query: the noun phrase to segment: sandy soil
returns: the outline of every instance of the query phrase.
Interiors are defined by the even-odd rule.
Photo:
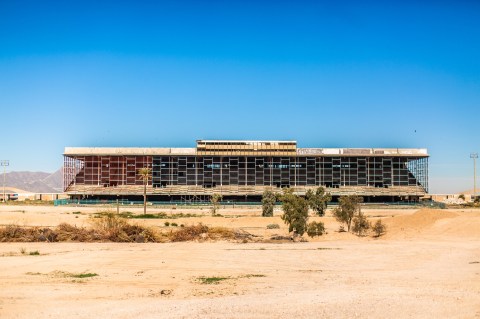
[[[365,213],[373,221],[380,218],[388,225],[388,233],[380,239],[369,237],[359,238],[351,234],[337,232],[339,226],[329,213],[323,218],[328,232],[326,236],[303,243],[234,243],[228,242],[149,244],[82,243],[0,243],[0,318],[140,318],[432,318],[480,318],[480,210],[466,210],[365,209]],[[210,217],[208,209],[200,210],[160,209],[156,211],[193,213],[200,216],[169,220],[190,225],[200,222],[208,225],[241,228],[259,235],[288,234],[276,211],[275,217],[261,218],[259,209],[237,209],[220,210],[223,217]],[[100,209],[89,207],[0,206],[0,224],[56,226],[60,222],[88,226],[90,215]],[[164,229],[164,220],[146,220],[137,222]],[[214,284],[202,283],[201,277],[221,277],[226,279]],[[277,223],[282,227],[276,230],[266,230],[266,224]],[[73,275],[95,273],[95,277],[77,278]],[[135,213],[141,213],[142,208],[128,208]],[[41,255],[28,255],[37,250]]]

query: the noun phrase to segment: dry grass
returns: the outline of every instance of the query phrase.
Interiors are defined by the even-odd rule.
[[[0,242],[26,242],[49,241],[55,241],[55,235],[50,228],[30,227],[21,227],[17,225],[12,224],[4,227],[0,228]]]
[[[92,228],[79,227],[64,223],[59,224],[56,228],[21,227],[17,225],[10,225],[0,228],[0,242],[67,242],[71,241],[76,242],[102,242],[106,241],[117,242],[158,242],[158,235],[152,229],[138,225],[130,224],[125,219],[111,214],[91,220]]]
[[[188,241],[228,240],[248,240],[252,239],[253,235],[244,231],[236,230],[224,227],[208,227],[200,223],[201,224],[190,226],[186,226],[179,229],[175,231],[171,231],[168,235],[168,239],[173,242]]]
[[[111,213],[98,217],[92,218],[90,221],[91,227],[87,228],[83,227],[79,227],[65,223],[61,223],[55,228],[21,227],[17,225],[10,225],[0,228],[0,242],[135,242],[139,243],[150,242],[171,242],[194,241],[219,240],[230,240],[250,238],[251,234],[236,231],[223,227],[208,227],[200,223],[196,225],[183,227],[166,233],[161,233],[151,228],[131,223],[126,219]]]
[[[170,232],[168,238],[173,242],[190,241],[202,238],[206,238],[209,228],[206,226],[200,223],[201,224],[190,226],[184,227],[175,231]]]

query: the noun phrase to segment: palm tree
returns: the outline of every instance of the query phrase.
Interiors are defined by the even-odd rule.
[[[138,170],[138,174],[140,175],[140,179],[144,180],[143,181],[144,189],[144,195],[143,193],[144,201],[144,216],[146,213],[146,187],[148,183],[148,181],[151,177],[151,169],[147,167],[145,167]]]

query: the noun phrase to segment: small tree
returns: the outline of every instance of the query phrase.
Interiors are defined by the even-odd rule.
[[[370,224],[366,217],[359,211],[358,215],[354,217],[353,222],[353,229],[352,227],[353,232],[357,234],[357,236],[361,236],[365,234],[368,229],[370,228]]]
[[[285,189],[284,193],[281,197],[283,213],[281,217],[284,222],[289,226],[289,232],[293,231],[300,235],[304,234],[306,229],[308,217],[308,205],[307,201],[303,198],[299,196],[294,194],[292,189]]]
[[[306,231],[308,235],[309,236],[313,238],[313,237],[317,236],[321,236],[326,233],[325,229],[324,224],[323,222],[317,222],[313,221],[307,225],[307,229]]]
[[[143,167],[145,168],[140,168],[138,171],[138,173],[140,177],[143,181],[144,189],[143,195],[144,199],[144,216],[146,213],[146,197],[147,199],[146,192],[146,187],[148,183],[148,181],[151,177],[151,169],[147,167]]]
[[[379,237],[386,233],[386,227],[379,218],[374,225],[372,229],[375,235],[375,237]]]
[[[324,188],[322,187],[318,187],[314,193],[312,189],[308,190],[306,194],[306,198],[311,209],[315,211],[318,216],[324,216],[328,203],[332,198],[330,193],[326,193]]]
[[[218,209],[219,209],[221,198],[222,200],[222,195],[215,193],[211,196],[211,202],[212,206],[211,210],[212,216],[215,216]]]
[[[347,231],[350,231],[352,221],[357,211],[360,212],[360,203],[363,202],[363,198],[359,196],[353,195],[347,196],[341,196],[339,199],[339,207],[334,210],[333,214],[337,221],[341,223],[346,224],[347,228]]]
[[[458,198],[464,201],[465,201],[465,195],[464,194],[460,194]]]
[[[270,217],[273,216],[273,212],[275,204],[277,197],[273,192],[269,190],[265,190],[262,196],[262,216],[266,217]]]

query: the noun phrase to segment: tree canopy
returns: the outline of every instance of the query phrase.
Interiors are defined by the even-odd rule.
[[[325,189],[322,187],[318,187],[315,191],[315,192],[311,189],[307,191],[306,196],[307,202],[311,209],[315,211],[318,216],[324,216],[329,201],[331,201],[332,197],[330,193],[325,192]]]
[[[347,230],[350,231],[352,221],[354,217],[356,212],[360,212],[360,205],[363,201],[363,197],[358,196],[354,195],[347,196],[341,196],[339,199],[339,206],[332,212],[337,221],[347,225]]]
[[[297,234],[302,235],[305,233],[307,225],[308,215],[308,205],[307,201],[303,198],[293,193],[293,189],[285,189],[283,194],[281,197],[283,213],[281,217],[284,222],[289,226],[289,232],[295,231]]]
[[[262,216],[266,217],[273,216],[273,211],[275,203],[277,199],[277,197],[275,193],[269,190],[265,190],[262,196]]]

